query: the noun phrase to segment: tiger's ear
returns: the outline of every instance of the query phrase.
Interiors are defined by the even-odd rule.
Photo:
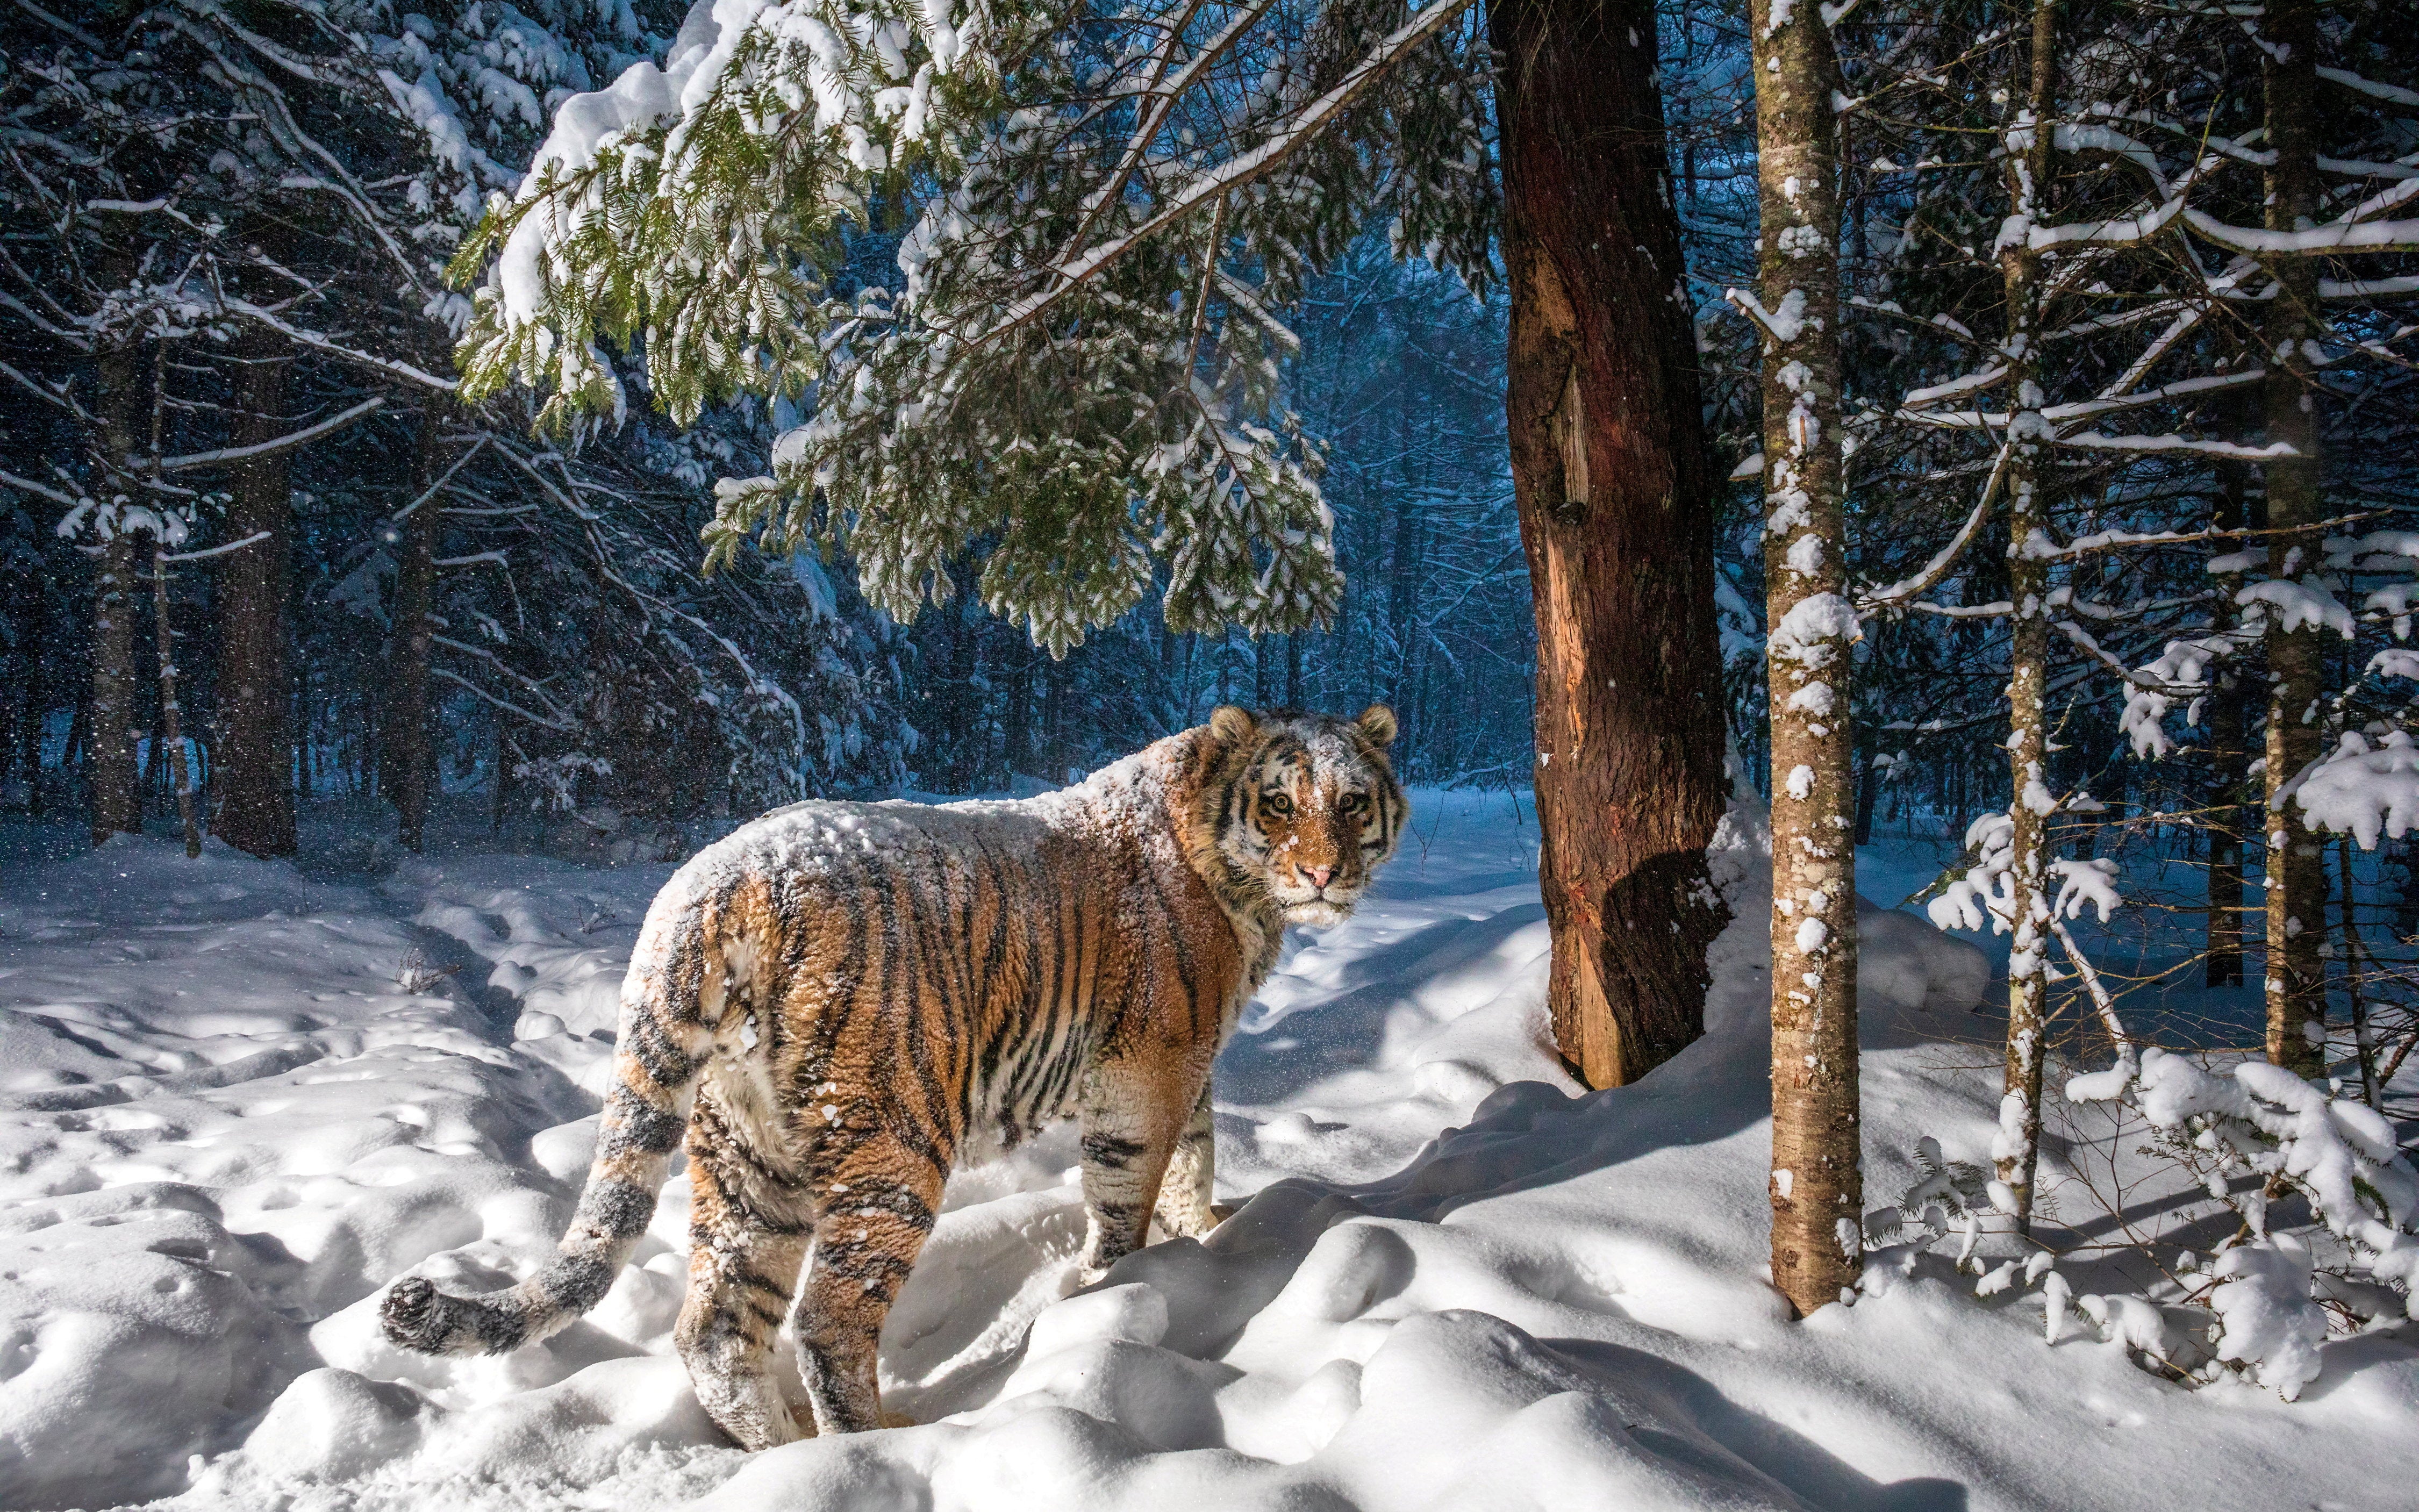
[[[1381,748],[1389,747],[1397,735],[1397,719],[1393,710],[1383,703],[1372,703],[1358,717],[1357,727],[1361,734],[1372,744]]]
[[[1230,746],[1239,746],[1253,738],[1257,733],[1257,723],[1248,711],[1235,705],[1221,705],[1214,710],[1208,725],[1214,739]]]

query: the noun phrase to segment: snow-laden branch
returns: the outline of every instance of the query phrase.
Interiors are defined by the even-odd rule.
[[[2185,209],[2182,216],[2195,232],[2214,244],[2257,256],[2304,255],[2346,252],[2407,252],[2419,250],[2419,220],[2371,222],[2339,222],[2290,232],[2230,225],[2198,210]]]
[[[448,485],[455,476],[485,449],[491,437],[484,433],[465,453],[453,463],[422,493],[408,504],[390,517],[392,522],[399,522],[406,519]]]
[[[341,360],[384,373],[436,391],[450,393],[459,387],[455,380],[439,378],[408,363],[378,357],[346,346],[314,331],[293,325],[269,310],[239,298],[227,297],[223,305],[229,312],[278,332],[296,343]]]
[[[10,471],[0,470],[0,484],[49,500],[71,510],[83,508],[85,502],[40,483],[22,477]]]
[[[189,552],[164,553],[158,556],[157,560],[163,563],[181,563],[205,560],[233,553],[270,538],[273,532],[263,530],[237,541]]]
[[[375,396],[309,427],[262,442],[164,458],[158,464],[161,471],[170,472],[194,470],[251,459],[289,450],[349,426],[352,423],[384,407],[387,401],[384,395]]]
[[[2369,80],[2345,69],[2321,65],[2314,70],[2320,78],[2384,101],[2419,108],[2419,92],[2389,84]]]
[[[1930,591],[1948,577],[1962,555],[1985,526],[2003,483],[2012,449],[2011,441],[2003,441],[1978,503],[1955,536],[1916,575],[1859,595],[1857,602],[1860,614],[1903,606]]]
[[[2056,444],[2091,450],[2143,453],[2180,451],[2254,461],[2271,460],[2298,455],[2288,443],[2280,441],[2256,447],[2230,442],[2194,439],[2172,435],[2146,436],[2109,436],[2095,432],[2081,432],[2058,437]]]
[[[998,321],[968,342],[970,348],[979,349],[1025,326],[1055,306],[1071,290],[1119,260],[1153,236],[1212,199],[1264,177],[1321,133],[1395,62],[1467,8],[1472,0],[1433,0],[1380,42],[1335,85],[1305,106],[1291,123],[1257,147],[1200,176],[1173,197],[1164,208],[1132,231],[1051,270],[1058,281],[1048,288],[1017,301]]]

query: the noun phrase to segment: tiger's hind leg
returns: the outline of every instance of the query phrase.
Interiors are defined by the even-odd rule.
[[[872,1135],[852,1142],[821,1183],[822,1211],[814,1228],[814,1247],[796,1317],[800,1368],[814,1418],[824,1433],[856,1432],[887,1426],[881,1411],[876,1365],[881,1326],[935,1223],[945,1173],[942,1166],[886,1135]]]
[[[789,1198],[745,1149],[721,1144],[709,1150],[692,1149],[690,1282],[675,1331],[675,1345],[704,1411],[745,1450],[758,1451],[793,1441],[809,1431],[787,1403],[770,1369],[772,1347],[787,1316],[810,1237],[804,1204]]]

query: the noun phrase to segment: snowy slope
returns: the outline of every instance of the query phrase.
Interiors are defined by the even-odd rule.
[[[720,1445],[668,1351],[685,1245],[677,1180],[634,1264],[596,1314],[550,1342],[499,1360],[428,1362],[387,1350],[371,1327],[377,1288],[408,1268],[473,1286],[521,1273],[547,1249],[584,1165],[621,964],[661,868],[591,870],[521,856],[467,856],[405,868],[376,887],[307,883],[292,869],[131,841],[0,883],[0,1506],[103,1504],[167,1494],[190,1507],[1355,1508],[1587,1506],[1659,1508],[2404,1507],[2419,1463],[2419,1351],[2390,1333],[2329,1345],[2326,1373],[2293,1405],[2233,1385],[2189,1392],[2148,1375],[2079,1326],[2049,1347],[2035,1298],[1977,1300],[1942,1257],[1886,1256],[1858,1304],[1791,1324],[1763,1280],[1767,1142],[1761,934],[1751,856],[1733,868],[1749,916],[1727,935],[1707,1038],[1633,1088],[1580,1096],[1542,1043],[1546,935],[1533,878],[1534,830],[1503,796],[1426,795],[1401,857],[1353,921],[1294,944],[1218,1067],[1222,1195],[1257,1197],[1207,1241],[1161,1243],[1120,1263],[1102,1289],[1063,1300],[1081,1230],[1066,1134],[963,1178],[884,1339],[887,1401],[926,1426],[745,1456]],[[1996,1075],[1969,1046],[1986,966],[1911,916],[1872,911],[1864,922],[1869,1206],[1903,1188],[1919,1134],[1969,1160],[1986,1149]],[[414,994],[394,980],[413,953],[455,973]]]

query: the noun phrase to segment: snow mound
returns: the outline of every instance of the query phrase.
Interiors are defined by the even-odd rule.
[[[496,1360],[432,1360],[395,1353],[375,1329],[375,1288],[408,1268],[465,1288],[502,1285],[543,1259],[595,1134],[587,1080],[611,1047],[591,995],[617,977],[661,867],[594,871],[532,858],[481,857],[398,871],[377,895],[265,869],[204,930],[103,894],[136,878],[0,883],[0,1014],[110,1010],[120,1028],[59,1042],[46,1096],[143,1075],[167,1047],[227,1067],[289,1041],[317,1060],[140,1100],[158,1126],[66,1127],[127,1105],[0,1115],[0,1136],[35,1154],[0,1180],[0,1246],[54,1233],[64,1276],[0,1263],[0,1504],[42,1507],[172,1494],[177,1507],[884,1509],[1240,1508],[1333,1512],[1586,1505],[1670,1509],[2039,1507],[2128,1512],[2152,1484],[2183,1504],[2387,1505],[2419,1468],[2419,1354],[2389,1335],[2315,1343],[2317,1377],[2291,1408],[2266,1393],[2180,1390],[2080,1324],[2049,1345],[2034,1294],[1981,1300],[1944,1261],[1885,1251],[1857,1303],[1795,1323],[1764,1279],[1769,1147],[1763,856],[1753,811],[1733,811],[1715,874],[1741,916],[1719,939],[1708,1035],[1635,1087],[1587,1093],[1567,1079],[1547,1042],[1533,825],[1502,795],[1419,794],[1420,832],[1353,920],[1294,942],[1217,1068],[1221,1199],[1248,1204],[1206,1239],[1156,1243],[1070,1296],[1082,1224],[1067,1131],[951,1181],[939,1225],[884,1335],[885,1404],[921,1425],[742,1456],[699,1412],[669,1342],[686,1275],[685,1180],[670,1182],[652,1230],[603,1304],[563,1335]],[[1909,914],[1860,911],[1869,1206],[1887,1200],[1921,1134],[1963,1161],[1988,1149],[1997,1087],[1990,1020],[1967,1015],[1991,979],[1980,954]],[[175,1016],[168,995],[198,980],[208,995],[285,1013],[276,1032]],[[393,986],[394,958],[414,945],[456,972],[419,995]]]

